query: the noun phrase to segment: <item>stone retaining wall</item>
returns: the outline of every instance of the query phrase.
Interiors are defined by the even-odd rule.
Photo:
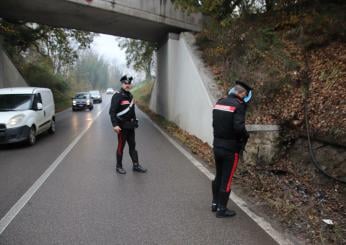
[[[246,148],[246,152],[244,152],[243,159],[245,163],[255,164],[259,162],[264,163],[269,163],[273,161],[277,154],[279,150],[279,145],[280,129],[278,125],[247,125],[247,129],[250,135]]]

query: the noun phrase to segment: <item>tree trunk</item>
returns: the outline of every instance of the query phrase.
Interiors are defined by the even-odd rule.
[[[266,11],[269,12],[273,10],[274,2],[274,0],[265,0],[266,7]]]
[[[146,69],[145,70],[145,79],[147,80],[151,80],[152,76],[151,78],[151,60],[147,65]]]

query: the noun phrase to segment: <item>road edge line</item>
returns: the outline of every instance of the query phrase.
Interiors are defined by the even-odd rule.
[[[0,236],[8,226],[30,200],[33,196],[45,182],[48,178],[60,164],[64,159],[70,152],[79,141],[83,137],[93,124],[108,106],[109,102],[102,110],[97,113],[95,118],[91,122],[64,150],[54,161],[45,171],[33,184],[21,197],[11,208],[0,220]]]
[[[267,221],[262,217],[256,214],[248,208],[248,206],[245,201],[233,192],[232,193],[230,199],[245,213],[256,223],[276,242],[281,245],[294,245],[294,243],[287,238],[278,231]],[[212,173],[198,160],[189,152],[180,145],[170,136],[156,123],[145,113],[137,107],[137,109],[142,112],[144,116],[166,139],[184,155],[187,159],[191,161],[193,165],[199,169],[202,173],[206,175],[208,179],[213,180],[215,175]]]

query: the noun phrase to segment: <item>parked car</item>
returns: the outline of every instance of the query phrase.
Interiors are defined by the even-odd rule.
[[[89,109],[90,111],[93,110],[93,101],[90,93],[88,92],[78,92],[72,99],[72,111],[81,110]]]
[[[113,88],[109,88],[106,90],[106,94],[114,94],[114,92],[115,92]]]
[[[88,93],[90,93],[94,103],[102,103],[102,96],[99,90],[93,90]]]
[[[6,88],[0,89],[0,144],[6,144],[26,141],[30,145],[34,145],[36,142],[36,137],[40,134],[46,131],[52,134],[54,134],[56,130],[55,123],[55,105],[53,95],[50,89],[45,88],[25,87],[18,87],[16,88]]]

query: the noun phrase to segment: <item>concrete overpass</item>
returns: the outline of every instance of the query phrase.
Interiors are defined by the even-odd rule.
[[[201,14],[193,14],[189,15],[175,8],[169,0],[24,0],[0,0],[0,17],[18,20],[22,20],[46,24],[51,26],[78,29],[92,32],[109,34],[123,37],[153,41],[159,41],[165,38],[166,34],[171,32],[178,33],[185,31],[197,31],[201,30],[202,18]]]

